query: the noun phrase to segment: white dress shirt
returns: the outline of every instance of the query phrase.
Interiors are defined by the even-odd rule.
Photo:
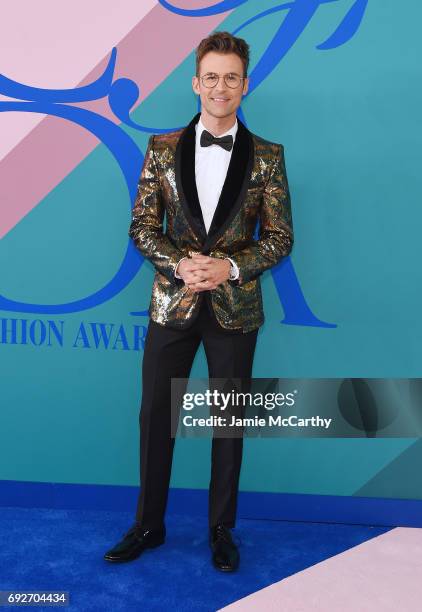
[[[225,180],[233,149],[228,151],[219,145],[215,144],[205,147],[201,147],[200,140],[202,131],[206,129],[200,118],[195,126],[196,134],[195,157],[195,174],[197,190],[205,226],[207,232],[209,231]],[[234,261],[227,257],[231,263],[231,269],[230,280],[236,280],[239,276],[239,271],[238,267]],[[237,117],[234,125],[223,134],[218,135],[218,137],[229,135],[233,135],[233,144],[235,139],[238,127]],[[178,275],[176,267],[175,277],[182,278]],[[184,256],[179,262],[185,259]]]

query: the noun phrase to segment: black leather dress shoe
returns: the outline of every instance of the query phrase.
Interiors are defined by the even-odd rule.
[[[225,572],[235,571],[238,567],[239,563],[239,552],[232,538],[230,529],[221,524],[219,524],[214,527],[210,528],[210,545],[212,552],[212,560],[214,567]]]
[[[159,530],[151,530],[135,525],[126,533],[123,539],[114,547],[105,553],[104,559],[110,562],[124,562],[133,560],[139,557],[144,550],[157,547],[164,543],[166,532],[165,527]]]

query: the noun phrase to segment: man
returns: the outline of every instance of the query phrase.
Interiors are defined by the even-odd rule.
[[[193,91],[200,96],[202,109],[184,129],[150,137],[147,148],[129,233],[141,253],[152,262],[156,269],[149,311],[150,319],[145,342],[143,362],[143,390],[140,416],[141,436],[140,464],[141,486],[135,523],[118,544],[105,554],[105,559],[113,562],[133,560],[146,550],[164,543],[166,531],[164,522],[174,446],[170,424],[171,378],[188,378],[197,349],[203,341],[210,377],[250,377],[258,330],[264,320],[259,276],[290,253],[293,242],[290,200],[282,146],[251,133],[237,117],[236,112],[248,88],[249,47],[245,41],[226,32],[217,32],[200,42],[196,52],[196,74],[192,80]],[[211,475],[209,494],[209,538],[214,566],[223,571],[235,571],[239,563],[239,553],[230,531],[235,525],[238,487],[242,456],[242,438],[214,438],[212,442]],[[260,223],[259,240],[253,238],[258,219]],[[163,221],[165,212],[167,225],[163,234]]]

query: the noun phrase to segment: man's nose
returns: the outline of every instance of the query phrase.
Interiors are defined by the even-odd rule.
[[[227,93],[227,88],[223,81],[222,83],[220,79],[220,82],[215,86],[214,91],[215,93],[222,94]]]

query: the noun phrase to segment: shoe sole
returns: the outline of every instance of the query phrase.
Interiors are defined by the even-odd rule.
[[[143,549],[136,555],[129,558],[114,558],[116,559],[111,558],[103,557],[104,560],[110,563],[123,563],[133,561],[137,559],[145,552],[151,549],[157,548],[165,543],[165,539],[157,543],[153,544],[147,546]]]
[[[225,572],[233,572],[237,571],[239,566],[237,565],[236,567],[232,568],[223,568],[219,566],[213,562],[213,564],[214,568],[220,571]]]

